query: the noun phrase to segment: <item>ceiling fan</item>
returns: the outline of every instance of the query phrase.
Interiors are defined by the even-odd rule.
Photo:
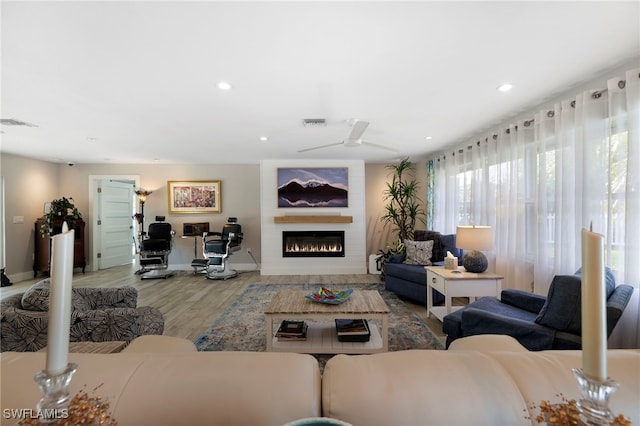
[[[398,152],[397,150],[381,145],[369,142],[363,141],[362,136],[369,125],[370,122],[358,120],[352,120],[352,128],[347,138],[340,142],[328,144],[300,150],[297,152],[305,152],[322,148],[339,145],[343,145],[346,147],[355,147],[365,145],[374,147],[394,152]]]

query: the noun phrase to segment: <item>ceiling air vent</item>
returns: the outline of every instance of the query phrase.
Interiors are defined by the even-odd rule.
[[[326,119],[320,118],[309,118],[307,119],[303,119],[303,123],[304,127],[326,127],[327,123],[326,124]]]
[[[0,119],[0,124],[4,125],[19,126],[38,127],[37,125],[29,123],[14,119]]]

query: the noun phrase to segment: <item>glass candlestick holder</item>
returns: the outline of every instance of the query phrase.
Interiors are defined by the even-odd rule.
[[[77,369],[77,364],[69,363],[64,371],[58,374],[51,375],[46,371],[41,371],[36,374],[34,378],[42,390],[43,395],[37,405],[38,412],[40,423],[46,424],[53,423],[60,419],[68,417],[68,408],[72,398],[68,390],[69,384],[73,375]]]
[[[614,421],[614,416],[612,412],[609,408],[609,399],[612,393],[618,389],[619,384],[610,379],[603,381],[593,379],[585,376],[582,369],[575,368],[571,370],[578,381],[582,397],[577,404],[583,422],[588,425],[609,425]]]

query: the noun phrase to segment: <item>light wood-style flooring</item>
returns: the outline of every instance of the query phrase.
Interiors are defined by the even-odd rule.
[[[258,283],[271,284],[320,284],[328,286],[335,284],[370,283],[380,282],[380,275],[308,275],[262,276],[259,271],[241,272],[236,278],[225,280],[206,280],[203,275],[197,275],[190,271],[176,271],[175,275],[166,279],[141,279],[133,265],[128,265],[84,274],[76,269],[73,279],[73,287],[110,287],[133,286],[138,290],[138,306],[155,306],[164,314],[165,328],[164,334],[194,340],[202,334],[213,322],[244,290],[248,284]],[[425,306],[405,301],[406,305],[444,342],[444,338],[440,322],[432,317],[427,319]],[[15,283],[11,286],[0,289],[0,298],[24,292],[28,287],[45,277],[39,276],[38,278]]]

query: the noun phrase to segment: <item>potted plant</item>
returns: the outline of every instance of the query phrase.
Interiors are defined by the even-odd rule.
[[[81,214],[73,203],[73,198],[62,197],[61,199],[56,199],[51,202],[49,211],[44,216],[44,221],[40,227],[40,231],[43,238],[48,234],[51,234],[55,221],[60,223],[66,221],[70,229],[74,227],[76,221],[82,218]]]
[[[384,199],[387,203],[385,206],[385,213],[381,218],[382,221],[393,226],[397,233],[397,237],[400,243],[402,243],[401,247],[396,243],[396,247],[400,247],[402,253],[404,253],[404,241],[413,238],[414,231],[417,219],[425,224],[425,212],[421,205],[421,201],[418,195],[418,183],[413,175],[414,165],[406,157],[398,163],[387,165],[386,168],[392,171],[391,181],[387,182],[387,186],[384,192]]]
[[[390,244],[387,244],[386,250],[379,250],[377,254],[379,255],[377,262],[379,262],[381,273],[381,279],[384,279],[385,273],[385,269],[384,271],[385,264],[389,262],[390,258],[396,255],[403,254],[405,253],[405,246],[403,241],[398,238]]]

